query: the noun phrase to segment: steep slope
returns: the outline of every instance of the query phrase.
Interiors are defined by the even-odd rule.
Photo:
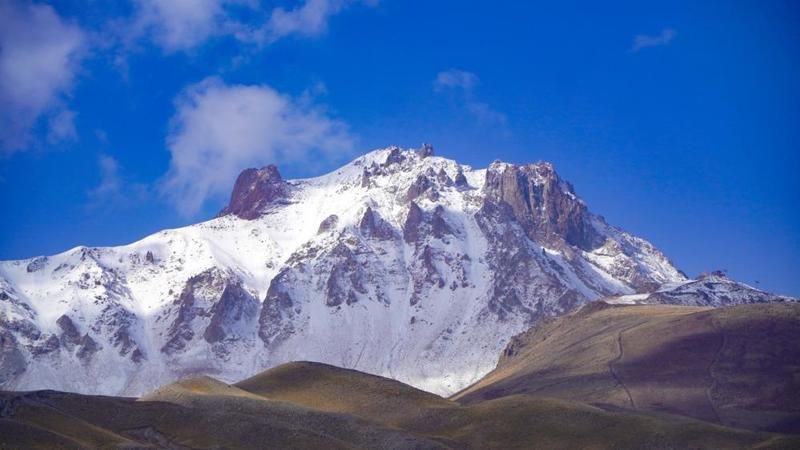
[[[0,447],[51,448],[55,447],[202,448],[415,448],[501,449],[518,448],[790,448],[799,441],[786,436],[736,430],[676,416],[639,414],[627,411],[611,411],[576,402],[516,395],[464,406],[415,389],[392,380],[316,363],[296,363],[276,368],[245,381],[237,388],[207,377],[193,378],[163,387],[139,400],[60,393],[51,391],[18,394],[0,393]],[[279,401],[269,398],[285,390],[287,399]],[[314,407],[308,404],[315,396],[325,400]],[[301,375],[295,385],[290,375]],[[386,415],[391,411],[406,412],[395,415]],[[338,410],[351,410],[351,415]]]
[[[545,317],[560,315],[599,297],[637,294],[688,281],[652,244],[608,225],[594,214],[547,162],[516,166],[498,161],[480,171],[434,155],[429,145],[416,150],[389,148],[368,153],[332,173],[314,179],[284,180],[275,166],[245,170],[236,181],[229,205],[213,220],[179,229],[163,231],[126,246],[103,248],[78,247],[57,255],[0,263],[0,387],[18,390],[48,388],[90,393],[137,395],[190,374],[209,374],[230,383],[290,360],[313,360],[387,376],[431,392],[448,395],[474,382],[494,367],[495,358],[511,337]]]
[[[467,404],[510,395],[529,394],[567,399],[602,405],[613,405],[635,410],[673,413],[734,427],[800,433],[800,382],[797,378],[800,358],[800,303],[737,306],[717,309],[680,306],[649,305],[645,306],[615,306],[599,301],[572,314],[539,325],[513,339],[500,359],[497,368],[478,383],[455,395],[453,399]]]

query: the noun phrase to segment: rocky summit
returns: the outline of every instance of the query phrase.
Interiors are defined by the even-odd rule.
[[[722,289],[725,304],[759,302],[772,296],[726,279],[689,280],[652,244],[608,224],[591,210],[546,161],[523,165],[496,162],[480,170],[435,155],[430,145],[417,149],[389,148],[373,151],[322,177],[285,181],[275,166],[245,170],[236,180],[229,204],[212,220],[174,230],[164,230],[129,245],[104,248],[77,247],[57,255],[0,263],[0,390],[55,389],[97,394],[137,395],[187,375],[208,374],[225,381],[238,380],[285,362],[299,360],[317,361],[393,378],[440,395],[455,393],[491,371],[511,338],[544,318],[561,315],[593,300],[610,296],[621,302],[713,303]]]

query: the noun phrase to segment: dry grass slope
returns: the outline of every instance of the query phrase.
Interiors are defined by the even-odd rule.
[[[715,309],[673,306],[605,306],[598,304],[544,324],[515,338],[502,357],[496,370],[476,384],[455,395],[453,399],[465,404],[516,394],[554,397],[601,405],[611,405],[640,411],[678,414],[735,427],[778,432],[800,432],[800,311],[799,304],[764,304]]]
[[[397,381],[352,370],[340,368],[321,363],[303,362],[296,362],[282,365],[235,384],[242,390],[270,399],[284,401],[322,411],[350,414],[393,426],[397,426],[412,418],[419,416],[429,409],[455,407],[456,403]]]

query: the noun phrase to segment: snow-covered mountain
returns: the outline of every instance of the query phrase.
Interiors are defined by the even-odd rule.
[[[558,315],[597,298],[649,292],[690,282],[661,252],[644,240],[613,227],[587,209],[570,184],[560,178],[548,162],[518,166],[497,161],[480,171],[433,155],[431,146],[413,150],[390,148],[373,151],[327,175],[312,179],[283,180],[275,166],[245,170],[237,179],[229,205],[214,219],[184,228],[162,231],[126,246],[103,248],[78,247],[57,255],[0,263],[0,390],[25,390],[45,388],[101,394],[139,394],[188,374],[204,373],[233,382],[272,366],[292,360],[313,360],[387,376],[442,395],[458,391],[491,370],[509,339],[542,317]]]
[[[745,284],[730,279],[721,270],[709,273],[701,274],[697,279],[676,283],[666,283],[654,291],[642,293],[614,296],[604,299],[605,303],[616,304],[666,304],[696,306],[721,307],[740,304],[775,303],[798,301],[794,298],[765,292]]]

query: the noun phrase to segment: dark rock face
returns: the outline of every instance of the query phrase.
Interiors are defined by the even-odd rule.
[[[51,335],[46,339],[44,343],[30,348],[31,354],[35,357],[45,355],[57,351],[60,347],[60,343],[59,339],[55,335]]]
[[[444,287],[445,283],[444,277],[440,274],[435,265],[434,261],[438,256],[433,248],[429,245],[425,245],[420,253],[418,268],[414,277],[414,287],[410,299],[410,304],[413,306],[420,302],[423,296],[425,286],[434,286],[440,289]]]
[[[276,166],[271,165],[258,169],[251,168],[244,171],[238,176],[234,186],[229,205],[220,212],[219,216],[233,214],[243,219],[252,220],[261,216],[270,205],[285,198],[288,192],[288,186],[281,177]]]
[[[451,236],[455,234],[453,229],[444,218],[444,209],[441,205],[437,205],[431,217],[431,234],[436,238],[441,239],[446,236],[450,235]]]
[[[338,224],[339,218],[336,214],[329,216],[320,223],[318,230],[318,235],[331,230],[335,229]]]
[[[175,318],[168,330],[169,339],[160,351],[169,354],[185,349],[186,345],[194,336],[192,322],[196,317],[206,315],[206,311],[197,305],[196,290],[203,288],[223,292],[225,282],[224,275],[219,269],[213,268],[192,277],[187,281],[180,295],[175,302],[177,313]]]
[[[288,338],[294,331],[291,321],[295,314],[294,308],[294,303],[286,290],[294,280],[290,269],[285,269],[274,278],[271,282],[264,301],[259,319],[259,328],[258,335],[266,345],[276,345]]]
[[[65,344],[72,345],[76,345],[80,342],[81,336],[76,327],[74,323],[68,315],[62,315],[56,322],[59,327],[62,331],[61,336],[61,342]]]
[[[5,324],[5,325],[9,331],[15,332],[18,336],[22,336],[28,339],[33,341],[37,340],[41,337],[41,333],[39,329],[31,322],[27,320],[15,320]]]
[[[259,301],[243,285],[241,280],[233,274],[213,267],[189,279],[180,295],[174,303],[175,318],[168,329],[168,339],[161,351],[167,354],[173,354],[186,348],[195,336],[195,330],[199,326],[206,326],[202,334],[206,342],[213,344],[224,341],[243,339],[239,331],[253,326],[258,312]],[[132,358],[143,356],[140,351],[138,355],[132,354]],[[244,326],[241,322],[248,322]]]
[[[369,170],[365,167],[362,172],[361,181],[360,185],[365,188],[370,186],[370,178],[371,174]]]
[[[436,178],[438,183],[443,186],[452,186],[454,183],[452,179],[449,176],[444,169],[440,169],[438,173],[437,171]]]
[[[119,354],[122,356],[138,351],[140,355],[141,353],[135,340],[131,335],[129,330],[127,327],[123,327],[114,332],[112,344],[119,348]]]
[[[211,319],[209,324],[204,333],[204,339],[210,343],[220,342],[232,336],[235,337],[232,328],[235,324],[255,316],[258,309],[258,301],[239,283],[227,284],[219,300],[214,305],[211,310]]]
[[[512,317],[527,317],[528,322],[532,322],[542,317],[550,316],[569,310],[579,304],[588,300],[579,293],[570,291],[564,292],[563,284],[553,277],[552,271],[564,270],[557,265],[549,266],[547,257],[531,246],[523,229],[516,221],[514,212],[507,202],[486,202],[475,216],[478,224],[488,241],[490,250],[486,256],[486,262],[495,274],[489,297],[488,310],[502,320]],[[546,303],[541,299],[558,298],[555,303]]]
[[[419,174],[414,182],[408,189],[405,195],[404,199],[407,201],[412,201],[416,199],[433,187],[433,184],[428,176],[424,174]]]
[[[398,164],[402,163],[405,159],[402,150],[396,147],[391,149],[389,154],[386,160],[382,166],[387,167],[393,164]]]
[[[383,220],[371,207],[367,207],[359,223],[359,230],[362,236],[382,240],[389,240],[395,237],[394,231],[390,224]]]
[[[415,151],[415,152],[419,158],[425,158],[434,154],[434,149],[432,145],[427,143],[423,143],[420,148]]]
[[[135,339],[133,330],[139,324],[138,317],[132,312],[114,305],[107,305],[104,309],[98,322],[92,329],[97,332],[99,326],[106,330],[111,337],[110,342],[112,346],[117,348],[120,356],[132,355],[137,350],[139,350],[139,345]]]
[[[23,355],[18,346],[17,340],[12,333],[7,330],[0,328],[0,387],[25,372],[27,364]]]
[[[404,240],[408,243],[416,242],[419,238],[419,228],[423,221],[424,215],[422,210],[416,203],[412,201],[409,206],[409,210],[403,228],[403,232]]]
[[[326,306],[340,306],[343,302],[349,305],[355,303],[357,300],[356,292],[363,294],[367,293],[365,280],[365,276],[352,250],[344,244],[340,243],[328,255],[333,263],[331,271],[326,284]]]
[[[426,215],[415,202],[411,202],[407,216],[403,228],[403,235],[406,242],[411,244],[420,242],[424,236],[429,234],[437,239],[441,239],[447,236],[455,235],[455,231],[446,220],[444,208],[438,204],[432,213]]]
[[[466,177],[462,171],[459,171],[453,181],[454,185],[458,188],[468,188],[469,186],[468,182],[466,178]]]
[[[92,337],[87,334],[85,334],[81,339],[79,343],[79,348],[76,356],[84,362],[88,362],[92,357],[96,353],[100,350],[100,346]]]
[[[488,170],[486,177],[486,201],[507,203],[510,207],[514,217],[531,239],[558,248],[562,242],[589,251],[602,245],[602,238],[591,225],[586,205],[575,196],[572,186],[560,179],[549,163],[537,163],[523,166],[506,165],[503,170]]]
[[[44,268],[48,261],[48,257],[39,257],[34,259],[27,265],[26,270],[29,273],[35,272],[40,270]]]

